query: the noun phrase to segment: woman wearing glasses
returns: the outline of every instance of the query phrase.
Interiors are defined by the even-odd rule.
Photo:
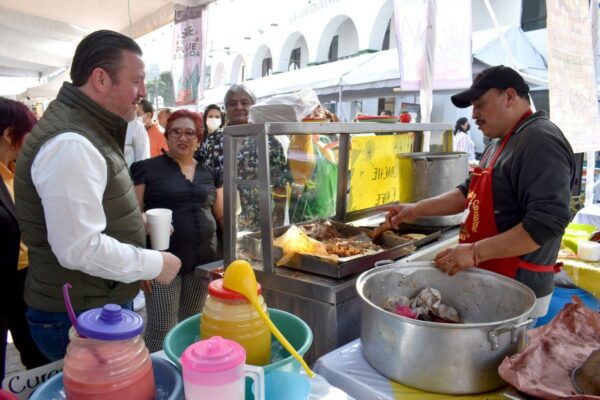
[[[168,150],[165,154],[132,164],[131,170],[139,203],[142,210],[157,208],[167,208],[173,211],[172,223],[174,231],[170,239],[169,251],[178,256],[183,263],[177,278],[171,284],[162,284],[147,281],[143,283],[148,317],[145,334],[146,344],[151,352],[161,350],[165,334],[178,322],[201,311],[206,295],[206,289],[199,278],[195,276],[193,270],[195,266],[217,260],[217,223],[222,230],[223,212],[223,200],[222,177],[220,172],[194,160],[193,155],[203,137],[203,121],[197,113],[179,109],[168,118],[165,133]]]

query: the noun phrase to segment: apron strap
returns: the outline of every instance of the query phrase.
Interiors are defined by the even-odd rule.
[[[563,263],[558,263],[551,265],[542,265],[530,263],[520,258],[518,268],[524,269],[535,272],[552,272],[556,273],[560,272],[560,269]]]
[[[519,119],[517,122],[505,135],[498,150],[495,154],[489,165],[485,167],[492,167],[494,166],[497,159],[504,148],[508,142],[511,136],[514,132],[518,125],[522,123],[524,120],[532,114],[532,110],[528,109]]]

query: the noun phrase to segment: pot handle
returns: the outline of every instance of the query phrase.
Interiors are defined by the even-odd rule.
[[[516,343],[518,339],[517,334],[517,330],[523,327],[527,327],[535,321],[532,319],[526,319],[525,321],[509,324],[502,325],[493,330],[488,333],[488,339],[491,343],[492,350],[497,350],[499,346],[499,336],[504,333],[509,332],[511,333],[511,343]]]
[[[393,264],[396,261],[392,260],[384,259],[385,260],[380,260],[375,262],[374,265],[375,268],[387,265]]]

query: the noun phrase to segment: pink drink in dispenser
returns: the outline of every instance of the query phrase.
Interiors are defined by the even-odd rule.
[[[236,342],[217,336],[208,339],[199,341],[189,346],[183,353],[180,358],[186,400],[245,400],[245,376],[251,377],[254,381],[255,400],[264,400],[264,373],[262,368],[245,364],[246,356],[244,348]]]
[[[66,397],[70,400],[120,400],[125,399],[152,400],[155,396],[155,383],[151,360],[141,334],[143,329],[143,320],[137,313],[123,309],[115,304],[108,304],[103,307],[86,311],[77,318],[76,330],[73,326],[69,332],[70,341],[64,361],[63,378]]]

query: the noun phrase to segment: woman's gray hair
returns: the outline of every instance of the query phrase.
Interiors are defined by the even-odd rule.
[[[256,97],[255,95],[249,88],[242,84],[235,84],[230,86],[230,87],[226,93],[224,99],[224,105],[226,109],[227,107],[229,98],[234,94],[237,93],[243,93],[247,95],[250,99],[253,106],[256,102]]]

